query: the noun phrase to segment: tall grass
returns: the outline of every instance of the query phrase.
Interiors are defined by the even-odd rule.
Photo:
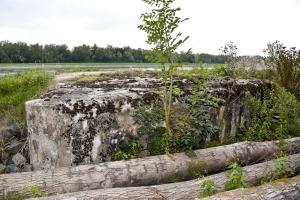
[[[0,125],[3,124],[13,122],[17,123],[21,126],[26,126],[25,113],[25,102],[36,97],[44,90],[49,86],[53,79],[53,75],[49,73],[41,71],[31,71],[15,75],[7,75],[0,77]]]

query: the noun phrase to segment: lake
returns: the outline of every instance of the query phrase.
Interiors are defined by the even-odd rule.
[[[48,64],[0,64],[0,75],[15,74],[31,70],[43,70],[51,72],[66,72],[87,71],[113,71],[136,70],[150,70],[159,69],[159,64],[154,63],[50,63],[52,64],[46,63]],[[200,65],[192,64],[184,64],[182,69],[190,69]],[[211,65],[208,64],[204,66],[209,69]]]

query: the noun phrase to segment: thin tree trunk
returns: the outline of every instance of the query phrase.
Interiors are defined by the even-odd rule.
[[[207,173],[214,173],[224,170],[226,166],[229,162],[238,161],[244,164],[250,164],[259,162],[263,160],[272,158],[282,152],[277,142],[269,142],[245,142],[205,149],[195,151],[195,157],[191,158],[184,153],[175,154],[171,156],[163,155],[125,161],[120,161],[103,163],[96,165],[85,165],[74,167],[68,167],[39,171],[0,175],[0,191],[13,192],[20,192],[28,183],[39,187],[49,194],[80,191],[96,189],[118,187],[140,186],[160,184],[160,182],[177,174],[183,177],[188,176],[191,162],[196,162],[202,164],[202,169]],[[300,152],[300,138],[294,138],[286,141],[286,147],[284,150],[287,154],[291,154]]]
[[[199,197],[202,191],[201,191],[200,187],[204,180],[213,180],[218,187],[220,192],[225,190],[224,185],[229,179],[227,172],[217,174],[213,175],[201,179],[183,182],[168,184],[152,186],[120,188],[112,188],[79,192],[47,197],[40,199],[43,200],[80,200],[84,199],[86,200],[90,199],[105,200],[120,200],[124,199],[137,200],[145,200],[149,199],[162,200],[193,200]],[[274,176],[277,172],[276,165],[274,161],[268,161],[266,162],[244,167],[245,173],[245,182],[254,185],[259,183],[263,179],[267,179]],[[296,154],[288,157],[288,162],[289,166],[295,170],[298,174],[300,171],[300,154]]]

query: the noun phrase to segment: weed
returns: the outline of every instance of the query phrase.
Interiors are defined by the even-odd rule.
[[[228,166],[229,171],[228,174],[228,176],[231,178],[225,184],[226,191],[227,190],[231,190],[239,188],[245,188],[249,186],[246,182],[245,184],[244,178],[245,172],[243,168],[238,164],[236,163],[234,163]]]
[[[34,198],[43,197],[48,195],[40,189],[41,188],[35,185],[27,185],[29,186],[25,186],[24,192],[26,193],[24,194],[30,194],[27,196],[30,196]]]
[[[204,180],[200,186],[201,191],[202,191],[200,195],[200,198],[204,198],[215,194],[217,193],[219,189],[215,182],[213,180],[207,179],[205,180]]]
[[[293,47],[289,49],[284,46],[283,44],[278,41],[273,43],[269,43],[267,47],[268,48],[263,51],[267,54],[265,58],[265,62],[270,73],[271,78],[284,87],[291,93],[296,94],[300,89],[300,51]]]
[[[134,142],[130,142],[127,147],[127,145],[122,146],[119,150],[118,148],[117,152],[113,155],[114,160],[123,160],[134,159],[138,157],[139,156],[140,148],[138,144],[139,143]]]
[[[295,170],[289,165],[290,161],[288,157],[284,156],[279,158],[274,161],[275,162],[276,172],[273,178],[273,180],[275,179],[286,178],[292,176],[295,172]]]
[[[164,149],[162,139],[163,139],[162,136],[156,136],[156,137],[149,141],[148,145],[147,143],[147,148],[151,156],[152,155],[160,155],[164,153]]]
[[[26,72],[21,74],[15,75],[6,75],[0,78],[0,113],[3,113],[0,118],[0,121],[15,122],[22,126],[26,126],[25,119],[25,102],[35,97],[48,87],[51,82],[54,76],[46,72],[36,71]]]

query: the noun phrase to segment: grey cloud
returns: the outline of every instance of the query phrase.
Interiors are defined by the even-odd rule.
[[[133,18],[130,12],[126,13],[126,8],[118,9],[118,4],[123,4],[118,1],[114,0],[109,3],[106,1],[82,0],[53,0],[49,1],[43,0],[0,0],[0,27],[15,27],[25,29],[44,29],[47,25],[47,21],[52,18],[63,19],[75,22],[84,22],[84,24],[77,24],[83,28],[91,29],[93,30],[110,29],[125,23],[130,23],[135,20],[135,15]]]

